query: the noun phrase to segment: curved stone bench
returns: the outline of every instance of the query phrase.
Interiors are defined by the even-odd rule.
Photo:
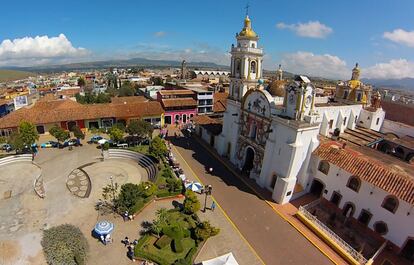
[[[158,172],[158,167],[157,165],[152,158],[144,154],[128,150],[118,149],[109,149],[108,152],[108,158],[128,159],[136,161],[142,168],[144,168],[147,173],[148,177],[148,180],[153,181],[155,181],[156,176]]]
[[[0,166],[4,166],[10,164],[20,162],[25,162],[32,163],[32,155],[30,154],[23,154],[21,155],[16,155],[8,156],[4,158],[0,159]]]
[[[69,175],[66,181],[66,186],[69,191],[70,192],[75,196],[82,198],[88,198],[90,194],[92,185],[91,182],[90,178],[88,174],[83,168],[88,166],[92,164],[87,164],[73,170]]]

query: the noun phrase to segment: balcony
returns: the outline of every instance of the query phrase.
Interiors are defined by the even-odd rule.
[[[245,52],[257,54],[263,54],[263,49],[261,48],[244,47],[243,47],[232,47],[231,50],[231,52]]]

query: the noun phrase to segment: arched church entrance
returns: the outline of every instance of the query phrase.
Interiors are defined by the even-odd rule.
[[[244,165],[242,169],[243,173],[245,173],[248,175],[250,175],[250,172],[253,168],[253,163],[255,154],[253,148],[251,147],[247,147],[246,150],[245,160]]]
[[[352,217],[355,211],[355,207],[353,203],[349,202],[346,202],[344,206],[342,212],[343,216],[348,217]]]
[[[311,186],[310,193],[318,197],[321,197],[325,186],[320,180],[316,179],[314,179]]]

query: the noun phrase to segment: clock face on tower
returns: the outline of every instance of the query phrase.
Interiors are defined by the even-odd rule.
[[[310,107],[312,100],[312,96],[310,95],[306,98],[305,102],[305,106],[307,107]]]

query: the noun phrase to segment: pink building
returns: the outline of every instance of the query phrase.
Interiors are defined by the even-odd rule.
[[[157,94],[157,99],[162,105],[165,111],[164,120],[164,124],[185,124],[189,122],[191,118],[197,114],[197,106],[196,95],[193,91],[184,89],[177,90],[160,90]]]

